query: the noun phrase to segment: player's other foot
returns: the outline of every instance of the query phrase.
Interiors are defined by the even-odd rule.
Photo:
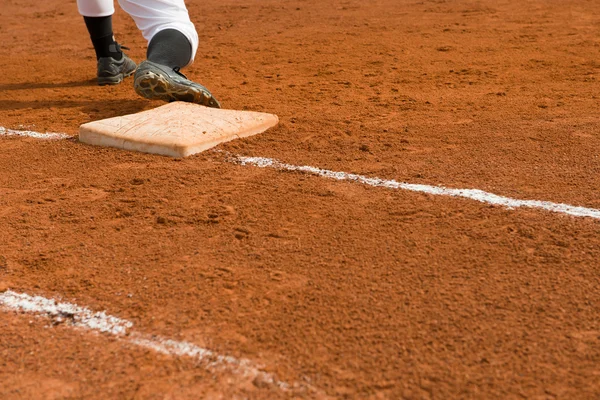
[[[156,99],[169,102],[174,101],[183,101],[202,105],[215,108],[220,108],[220,104],[205,87],[188,79],[180,72],[179,68],[172,68],[146,60],[139,65],[134,77],[134,90],[141,96],[150,99]]]
[[[135,62],[131,60],[128,56],[123,53],[120,60],[110,57],[102,57],[98,59],[98,71],[97,69],[98,84],[102,86],[105,85],[115,85],[121,83],[125,77],[132,75],[137,66]],[[119,45],[119,49],[128,49]]]

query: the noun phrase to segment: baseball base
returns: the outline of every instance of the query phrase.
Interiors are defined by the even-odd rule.
[[[278,124],[278,117],[272,114],[211,108],[183,102],[174,102],[148,111],[96,121],[80,125],[79,140],[84,143],[176,157],[184,157],[201,152],[224,142],[261,133]]]

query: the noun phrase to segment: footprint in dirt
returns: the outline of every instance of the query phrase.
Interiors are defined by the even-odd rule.
[[[61,195],[71,200],[74,200],[82,202],[86,202],[95,201],[105,198],[109,194],[105,190],[97,188],[91,187],[85,187],[80,188],[76,188],[65,192]]]

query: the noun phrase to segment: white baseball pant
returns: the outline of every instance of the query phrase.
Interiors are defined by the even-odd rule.
[[[197,32],[193,23],[191,21],[184,0],[119,0],[120,7],[131,16],[144,37],[148,42],[159,32],[166,29],[174,29],[179,31],[186,36],[192,46],[192,58],[190,63],[193,61],[198,47],[199,40]],[[114,0],[77,0],[77,4],[79,12],[82,16],[91,17],[102,17],[114,14]]]

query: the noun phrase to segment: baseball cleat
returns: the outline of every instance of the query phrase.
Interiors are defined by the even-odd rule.
[[[117,60],[111,57],[102,57],[98,59],[98,68],[97,72],[98,84],[102,86],[105,85],[115,85],[121,83],[125,77],[132,75],[137,66],[135,62],[131,60],[128,56],[123,53],[121,59]],[[128,48],[119,46],[119,50]]]
[[[220,108],[220,104],[205,87],[186,78],[180,71],[178,67],[172,68],[146,60],[139,65],[134,77],[134,90],[141,96],[150,99],[168,101],[182,101],[199,104],[207,107]]]

